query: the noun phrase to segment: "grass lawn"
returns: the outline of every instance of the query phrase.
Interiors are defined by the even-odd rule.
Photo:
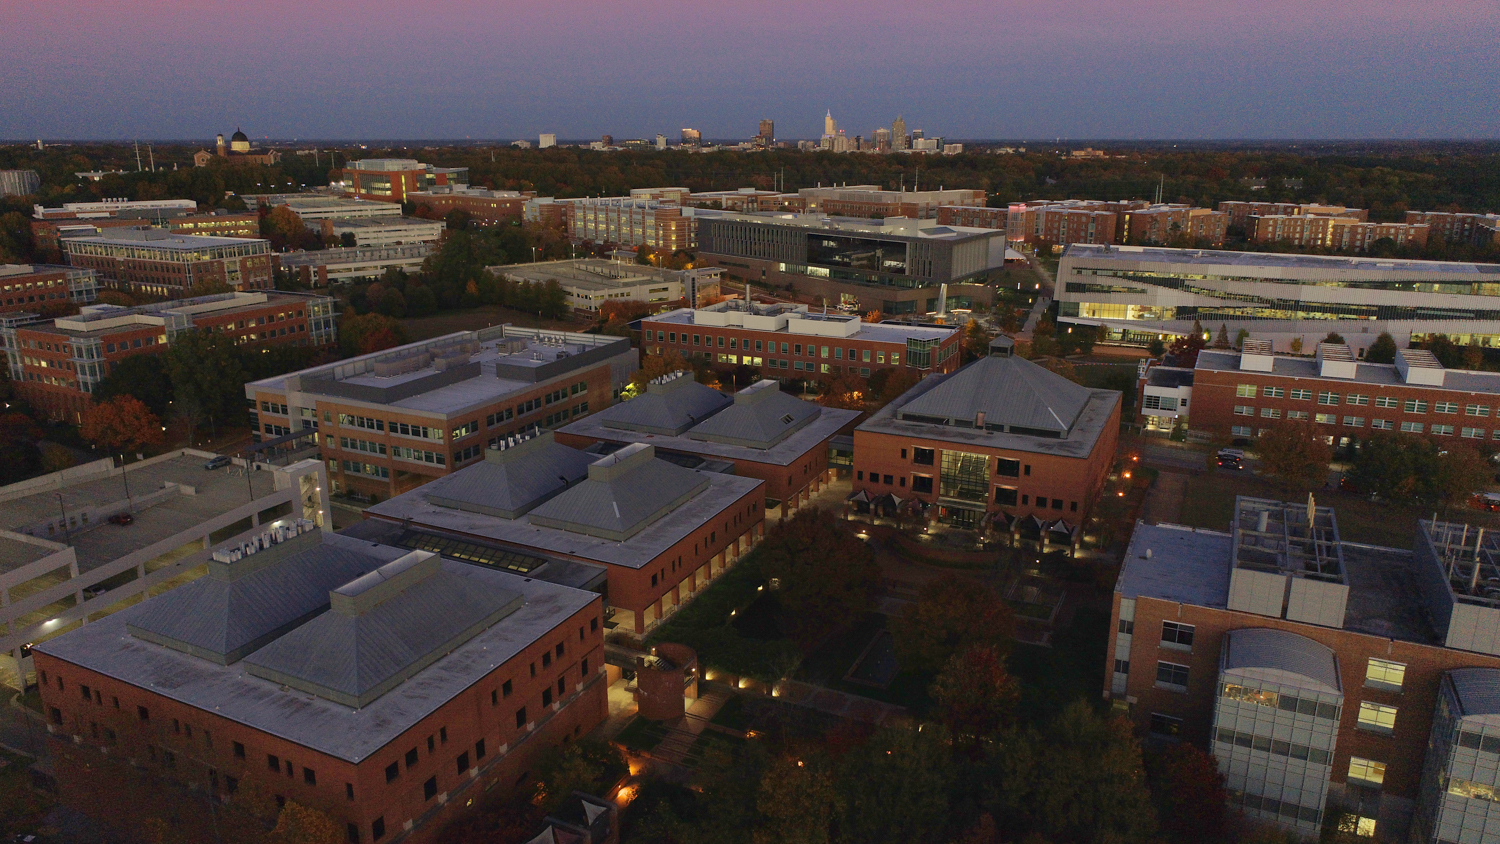
[[[630,750],[639,751],[651,751],[667,736],[668,728],[664,723],[652,721],[638,716],[627,725],[616,737],[616,741]]]
[[[746,708],[744,699],[738,695],[732,695],[722,706],[712,719],[710,723],[730,729],[742,731],[748,730],[751,722],[750,715]]]
[[[1017,708],[1018,719],[1023,725],[1039,726],[1048,722],[1068,703],[1080,698],[1096,702],[1100,699],[1109,627],[1109,616],[1095,609],[1080,608],[1070,628],[1055,631],[1051,648],[1015,643],[1008,661],[1011,674],[1020,682],[1020,698]]]
[[[540,318],[534,314],[497,306],[480,306],[472,309],[452,311],[425,317],[404,319],[400,321],[411,341],[419,341],[455,332],[474,330],[509,323],[522,327],[581,331],[590,326],[581,322],[549,320]]]
[[[685,753],[687,763],[693,767],[700,765],[715,749],[719,750],[730,756],[735,756],[744,747],[746,740],[710,730],[704,730]]]
[[[1340,537],[1344,540],[1405,549],[1412,548],[1417,532],[1417,519],[1431,519],[1433,510],[1415,506],[1372,502],[1362,496],[1336,491],[1314,492],[1316,503],[1335,508]],[[1280,486],[1263,478],[1246,473],[1234,475],[1215,472],[1189,477],[1179,520],[1182,524],[1224,531],[1229,530],[1235,496],[1240,495],[1276,499],[1285,495]],[[1438,517],[1490,528],[1500,527],[1500,516],[1470,509],[1445,512]]]
[[[849,630],[826,641],[805,658],[795,676],[799,680],[843,692],[906,707],[914,712],[921,712],[932,704],[926,692],[933,678],[930,673],[901,671],[885,689],[859,683],[847,682],[844,677],[877,633],[886,628],[887,616],[869,611]]]
[[[50,796],[33,788],[29,766],[32,760],[4,751],[0,751],[0,835],[7,841],[12,840],[12,836],[37,832],[53,802]]]

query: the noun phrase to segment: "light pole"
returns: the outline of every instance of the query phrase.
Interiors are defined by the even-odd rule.
[[[125,455],[122,451],[120,455],[122,475],[125,491],[127,498],[127,506],[128,510],[133,509],[131,505],[131,498],[128,483],[128,473],[125,462]]]
[[[71,544],[70,535],[65,508],[63,502],[63,497],[61,493],[54,493],[59,503],[59,506],[62,517],[62,525],[65,535],[65,544]]]
[[[535,245],[530,247],[532,253],[533,259],[532,263],[536,263],[536,249]]]

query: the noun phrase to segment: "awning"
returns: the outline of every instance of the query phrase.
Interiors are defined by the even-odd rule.
[[[846,502],[861,503],[868,503],[870,500],[868,495],[865,490],[859,490],[846,497]]]

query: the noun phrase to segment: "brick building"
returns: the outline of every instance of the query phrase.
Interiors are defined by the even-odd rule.
[[[409,159],[366,159],[346,163],[343,173],[347,193],[354,199],[396,203],[406,203],[408,193],[415,191],[427,191],[434,187],[468,185],[468,168],[441,168]]]
[[[0,264],[0,315],[28,311],[42,313],[89,304],[97,299],[98,275],[91,269],[40,264],[26,265]]]
[[[706,468],[699,472],[658,457],[653,446],[637,441],[603,457],[559,444],[548,431],[537,436],[486,451],[481,462],[365,510],[365,516],[435,536],[434,542],[454,541],[506,553],[511,565],[522,573],[551,559],[604,567],[608,583],[604,625],[636,635],[646,632],[745,553],[764,535],[764,482]]]
[[[191,215],[197,212],[197,202],[189,199],[150,200],[107,199],[97,202],[66,203],[59,207],[49,208],[38,205],[33,205],[33,220],[44,221],[99,220],[121,218],[145,220]]]
[[[215,151],[199,150],[194,153],[193,158],[195,167],[206,167],[217,160],[229,164],[243,164],[269,166],[279,162],[281,155],[280,151],[252,147],[250,140],[241,130],[236,129],[227,145],[222,134],[216,135]]]
[[[35,659],[50,734],[145,767],[163,777],[226,800],[250,782],[276,797],[320,810],[335,820],[350,842],[427,841],[462,807],[492,786],[513,787],[546,750],[587,733],[606,717],[601,603],[598,594],[437,556],[313,531],[245,556],[237,548],[219,551],[202,578],[38,646]]]
[[[524,202],[536,196],[534,191],[520,192],[482,189],[458,185],[440,187],[436,186],[429,190],[408,192],[407,199],[420,210],[425,208],[428,215],[442,217],[454,210],[461,210],[469,214],[473,220],[488,224],[518,221],[522,219]]]
[[[1150,207],[1127,210],[1121,214],[1116,235],[1120,243],[1134,243],[1165,244],[1178,237],[1187,237],[1206,241],[1215,246],[1223,244],[1228,222],[1228,215],[1222,212],[1182,205],[1151,205]]]
[[[501,326],[472,332],[461,332],[245,384],[253,435],[257,442],[295,435],[316,440],[336,492],[364,499],[386,499],[481,459],[485,450],[512,436],[552,427],[611,405],[638,368],[638,355],[625,338]]]
[[[199,286],[224,285],[236,291],[270,290],[273,286],[271,253],[269,240],[181,235],[156,230],[116,229],[89,236],[63,239],[62,248],[70,265],[95,270],[106,286],[166,297],[183,296]]]
[[[730,463],[735,475],[763,480],[766,510],[781,507],[783,516],[812,498],[831,477],[828,462],[830,439],[851,431],[859,411],[825,408],[779,391],[777,381],[763,380],[730,396],[696,382],[685,370],[651,382],[645,393],[563,427],[556,432],[557,442],[603,455],[635,442],[649,442],[661,457],[696,467],[714,463]]]
[[[718,296],[721,270],[714,267],[675,270],[636,263],[633,254],[626,252],[611,260],[589,258],[549,261],[527,264],[506,264],[486,268],[489,273],[518,284],[544,285],[555,280],[565,292],[567,304],[577,313],[597,318],[602,307],[609,302],[635,301],[658,307],[684,300],[691,302]]]
[[[325,241],[344,243],[345,234],[353,241],[352,247],[385,247],[412,244],[437,242],[442,236],[447,225],[441,220],[431,220],[413,217],[377,217],[343,218],[331,217],[308,222],[308,228],[318,232]]]
[[[1190,428],[1243,438],[1254,438],[1282,420],[1310,420],[1325,428],[1332,442],[1341,448],[1381,431],[1470,440],[1477,444],[1500,441],[1500,421],[1500,373],[1447,370],[1425,349],[1399,349],[1395,365],[1358,362],[1348,346],[1320,343],[1314,359],[1272,355],[1266,341],[1247,340],[1243,352],[1211,350],[1200,351],[1194,371]]]
[[[989,356],[976,360],[951,375],[928,378],[860,424],[854,431],[854,491],[878,510],[916,500],[928,518],[961,528],[980,529],[991,519],[1031,516],[1063,520],[1072,531],[1083,523],[1102,489],[1116,454],[1122,401],[1119,392],[1087,389],[1013,354],[1013,342],[1003,335],[992,342]]]
[[[257,195],[242,195],[242,199],[252,208],[272,210],[284,206],[295,212],[304,223],[331,218],[398,218],[402,216],[401,206],[389,202],[354,199],[324,194],[261,194]]]
[[[1437,212],[1407,211],[1405,215],[1405,223],[1412,225],[1427,225],[1430,238],[1448,242],[1466,243],[1478,246],[1500,245],[1500,215],[1491,214]]]
[[[25,321],[15,317],[0,324],[0,350],[5,351],[16,392],[48,419],[77,423],[90,404],[93,390],[110,372],[114,364],[136,354],[161,354],[182,333],[196,329],[230,335],[237,344],[264,347],[283,345],[324,346],[337,341],[334,300],[322,296],[279,292],[218,294],[127,308],[113,305],[86,305],[80,314],[43,321]]]
[[[876,185],[856,185],[852,186],[802,188],[797,192],[804,201],[806,212],[824,215],[863,218],[907,217],[912,218],[933,218],[941,206],[966,206],[983,207],[986,203],[985,190],[960,189],[916,191],[886,190]]]
[[[747,305],[744,300],[729,300],[702,308],[674,310],[642,319],[642,352],[658,355],[674,351],[689,360],[700,360],[722,369],[751,366],[763,377],[783,381],[855,374],[863,378],[882,368],[905,368],[920,376],[954,371],[960,362],[961,334],[957,327],[863,322],[856,316],[845,314],[814,314],[804,305]]]
[[[1346,218],[1363,222],[1368,220],[1368,210],[1331,205],[1302,203],[1230,201],[1220,201],[1217,210],[1228,214],[1228,225],[1248,228],[1251,224],[1250,218],[1254,216],[1317,216]]]
[[[1377,240],[1388,237],[1398,246],[1424,246],[1428,238],[1428,226],[1421,224],[1387,223],[1369,223],[1350,217],[1310,215],[1253,215],[1247,219],[1247,238],[1254,243],[1283,243],[1300,246],[1309,246],[1364,251]]]
[[[760,190],[755,188],[741,188],[736,190],[693,193],[682,200],[682,205],[743,213],[755,213],[772,211],[785,212],[800,212],[806,210],[807,199],[799,194]]]
[[[1282,824],[1314,837],[1328,814],[1347,814],[1359,833],[1382,841],[1495,842],[1500,834],[1491,816],[1500,742],[1460,732],[1459,721],[1488,721],[1469,669],[1481,669],[1482,687],[1500,690],[1500,610],[1484,582],[1495,574],[1495,539],[1464,525],[1421,522],[1413,551],[1343,543],[1331,508],[1238,498],[1230,533],[1138,522],[1115,589],[1111,642],[1105,666],[1105,695],[1154,741],[1190,741],[1214,754],[1228,781],[1232,801],[1253,818]],[[1408,839],[1413,816],[1429,818]]]
[[[962,206],[943,205],[936,208],[936,220],[940,225],[995,229],[1003,230],[1007,228],[1009,209],[1005,207]]]

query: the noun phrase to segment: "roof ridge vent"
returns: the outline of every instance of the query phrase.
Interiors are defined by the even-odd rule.
[[[534,452],[554,442],[554,433],[550,431],[541,431],[529,435],[521,434],[505,438],[496,446],[485,451],[485,462],[500,464],[507,463]]]
[[[637,467],[655,459],[655,446],[643,443],[632,443],[590,464],[588,474],[589,480],[610,481],[632,471]]]
[[[355,617],[366,613],[415,584],[427,579],[441,571],[441,556],[425,551],[413,551],[375,570],[329,592],[331,609],[344,616]]]

